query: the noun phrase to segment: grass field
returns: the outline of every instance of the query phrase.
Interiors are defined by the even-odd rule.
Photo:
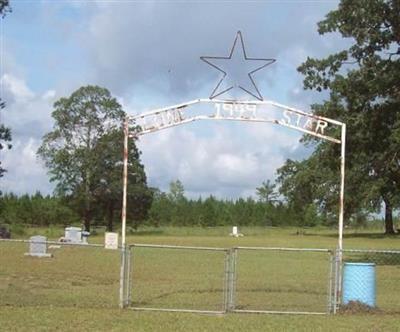
[[[342,314],[334,316],[306,316],[243,314],[211,315],[182,313],[142,312],[118,309],[119,270],[120,260],[119,252],[96,248],[84,248],[68,247],[51,250],[55,257],[50,259],[35,259],[23,255],[27,250],[27,243],[0,243],[0,331],[127,331],[336,331],[400,331],[400,315],[385,312]],[[180,307],[209,310],[220,310],[223,301],[224,252],[200,252],[134,248],[133,305],[169,308]],[[245,309],[292,310],[312,310],[325,311],[327,302],[328,267],[326,254],[282,253],[240,251],[238,260],[237,307]],[[244,237],[234,238],[225,235],[230,231],[226,228],[203,229],[191,228],[167,228],[163,229],[145,229],[129,236],[128,243],[144,243],[199,246],[226,248],[238,246],[266,246],[335,249],[337,240],[334,232],[327,229],[299,231],[295,229],[277,229],[243,228]],[[377,232],[367,231],[345,234],[345,248],[400,249],[400,238],[395,237],[385,238]],[[400,305],[400,265],[390,265],[381,277],[388,279],[386,292],[391,301],[388,305]],[[102,234],[89,239],[91,243],[103,243]],[[53,240],[62,234],[62,230],[52,229]],[[48,234],[48,230],[37,229],[26,233]]]

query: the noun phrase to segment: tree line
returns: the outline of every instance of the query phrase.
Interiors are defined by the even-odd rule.
[[[289,201],[282,196],[274,184],[269,181],[263,182],[256,190],[256,197],[252,197],[233,199],[221,199],[211,195],[207,197],[191,199],[186,196],[184,187],[180,180],[171,181],[168,192],[163,192],[156,188],[149,188],[151,195],[151,203],[146,210],[128,209],[127,225],[135,230],[142,225],[157,227],[170,226],[193,226],[206,227],[229,226],[257,226],[276,227],[285,226],[308,227],[320,226],[337,227],[337,220],[321,213],[316,203],[299,207],[296,201]],[[84,225],[84,221],[75,206],[75,202],[67,197],[59,197],[52,195],[43,196],[39,191],[34,194],[17,196],[11,193],[6,193],[0,197],[0,223],[12,225],[48,227],[53,226]],[[91,226],[104,226],[110,231],[120,227],[120,205],[116,209],[118,213],[110,220],[109,215],[103,205],[96,205],[91,222]],[[347,222],[353,226],[367,226],[367,213],[359,213]]]
[[[318,213],[316,206],[310,206],[300,215],[295,209],[279,200],[272,184],[268,181],[262,184],[257,190],[257,197],[240,198],[233,200],[219,199],[211,195],[205,198],[190,199],[186,197],[184,188],[181,181],[177,180],[170,183],[169,192],[164,192],[154,188],[150,189],[152,194],[152,203],[145,215],[135,217],[131,209],[132,214],[128,214],[128,226],[136,229],[139,225],[162,226],[192,226],[209,227],[233,225],[244,226],[292,226],[309,227],[326,224]],[[74,209],[74,202],[64,197],[44,196],[38,192],[32,195],[25,195],[19,196],[7,193],[0,197],[0,223],[35,226],[64,226],[83,223],[78,210]],[[93,214],[93,219],[91,225],[104,226],[109,230],[113,230],[116,225],[120,226],[120,215],[111,224],[106,212],[101,205],[97,205],[97,209]]]
[[[153,202],[148,217],[148,223],[155,225],[195,226],[210,227],[231,225],[244,226],[287,226],[291,225],[300,226],[313,226],[321,224],[322,220],[318,214],[315,207],[311,207],[302,215],[297,214],[290,206],[276,199],[277,194],[274,190],[274,186],[268,181],[257,189],[257,198],[250,197],[246,198],[230,199],[219,199],[211,195],[205,198],[189,199],[185,196],[183,184],[178,180],[170,183],[170,187],[169,192],[165,193],[158,190],[154,190]]]

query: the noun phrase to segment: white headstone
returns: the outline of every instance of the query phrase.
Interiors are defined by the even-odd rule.
[[[230,233],[230,236],[238,237],[242,237],[244,235],[240,233],[239,232],[238,228],[237,226],[233,226],[232,231],[232,233]]]
[[[237,226],[233,226],[232,231],[232,235],[234,236],[238,236],[238,227]]]
[[[49,253],[47,253],[47,242],[46,244],[47,239],[46,237],[38,235],[39,236],[32,236],[30,239],[29,249],[29,253],[24,254],[28,256],[39,257],[49,257],[53,256]]]
[[[105,249],[118,249],[118,233],[110,232],[106,232],[105,235]]]
[[[66,227],[65,230],[65,236],[64,238],[66,242],[77,243],[81,243],[82,241],[82,229],[78,227]]]

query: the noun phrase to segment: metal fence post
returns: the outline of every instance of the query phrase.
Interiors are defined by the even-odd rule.
[[[224,312],[230,311],[229,310],[230,285],[230,260],[231,255],[230,250],[226,250],[225,256],[224,267],[224,273],[223,294],[223,298],[224,302],[223,307]]]
[[[229,295],[228,307],[229,311],[233,311],[235,308],[235,303],[236,283],[236,268],[237,254],[237,250],[238,249],[234,248],[230,250],[230,271],[229,290],[230,290]]]
[[[330,270],[329,274],[328,287],[328,303],[327,310],[328,314],[333,312],[334,304],[334,294],[333,296],[334,288],[334,282],[335,278],[334,274],[335,268],[335,251],[330,251],[329,256]]]
[[[226,288],[224,301],[225,303],[225,312],[233,311],[235,308],[235,303],[236,281],[236,258],[237,252],[235,248],[231,249],[227,250],[225,265],[225,270],[226,274],[225,279],[225,290]]]
[[[120,283],[119,296],[120,308],[123,309],[124,307],[124,289],[125,281],[124,283],[125,269],[125,252],[124,247],[121,247],[121,258],[120,277]]]
[[[127,285],[127,306],[131,305],[132,294],[133,276],[133,263],[132,261],[134,256],[133,251],[133,247],[128,246],[128,266]]]
[[[334,288],[333,309],[333,314],[336,314],[338,308],[340,304],[341,290],[341,277],[342,279],[341,272],[341,267],[342,253],[340,249],[336,249],[335,252],[335,273]]]
[[[124,308],[128,305],[129,301],[129,288],[130,266],[130,251],[129,246],[124,245],[121,249],[121,259],[120,282],[120,308]]]
[[[124,267],[125,265],[124,282],[124,307],[127,307],[130,303],[129,296],[130,298],[130,260],[131,256],[130,254],[130,250],[129,246],[125,246],[125,262]]]

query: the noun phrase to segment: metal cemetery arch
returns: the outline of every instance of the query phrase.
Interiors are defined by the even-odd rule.
[[[183,124],[201,120],[225,120],[268,123],[272,123],[291,128],[310,135],[341,145],[340,174],[339,227],[338,238],[339,260],[341,262],[341,254],[343,247],[344,186],[346,125],[342,122],[308,113],[273,101],[264,100],[257,87],[252,75],[256,72],[275,62],[275,59],[247,57],[242,35],[239,30],[234,40],[229,56],[202,56],[201,60],[210,66],[219,71],[222,76],[208,99],[199,99],[133,116],[126,117],[124,124],[123,184],[122,223],[122,235],[121,244],[122,248],[121,281],[120,290],[121,308],[125,305],[123,300],[126,287],[124,283],[126,255],[126,211],[127,191],[128,143],[129,137],[137,138],[142,135]],[[226,63],[230,61],[232,57],[239,58],[244,62],[252,67],[244,76],[245,81],[230,83],[229,79],[232,75],[226,71]],[[232,100],[221,100],[213,99],[236,89],[258,99],[250,101],[234,99]],[[200,106],[205,104],[212,104],[216,108],[213,113],[200,112],[191,114],[189,107]],[[335,137],[327,132],[332,127],[340,130],[340,138]],[[341,293],[341,280],[339,276],[337,293]],[[262,107],[269,107],[267,111],[259,112]]]
[[[340,174],[339,224],[338,239],[339,259],[336,271],[338,284],[335,294],[341,294],[341,255],[343,246],[344,189],[346,124],[335,120],[307,113],[297,109],[275,102],[266,100],[256,101],[232,101],[209,99],[198,99],[189,102],[158,109],[134,116],[127,116],[124,122],[123,181],[122,220],[122,234],[121,239],[122,255],[120,293],[120,306],[125,308],[124,297],[128,285],[125,284],[126,268],[126,251],[126,220],[128,157],[128,144],[129,138],[135,138],[164,129],[200,120],[223,120],[268,123],[277,124],[286,127],[341,145]],[[213,104],[215,108],[215,113],[209,114],[200,114],[188,115],[188,108],[193,105]],[[274,108],[282,112],[281,116],[273,116],[268,112],[261,112],[257,111],[257,106],[265,106]],[[340,129],[340,138],[334,137],[325,132],[330,126],[335,126]]]
[[[127,189],[128,145],[128,137],[137,138],[143,135],[164,129],[200,120],[223,120],[253,122],[268,123],[276,124],[294,129],[299,131],[337,144],[341,144],[340,175],[339,222],[338,241],[338,249],[343,250],[343,232],[344,198],[345,156],[346,124],[335,120],[307,113],[297,109],[275,102],[266,100],[258,101],[232,101],[209,99],[198,99],[189,102],[158,109],[134,116],[127,116],[124,123],[124,148],[123,171],[123,193],[122,216],[122,237],[121,244],[124,249],[126,242],[126,211]],[[190,116],[186,116],[185,112],[189,107],[198,104],[214,104],[216,113],[207,115],[198,114]],[[282,111],[282,117],[272,117],[266,112],[263,113],[257,112],[257,106],[264,105],[273,107]],[[325,129],[330,125],[340,127],[341,131],[340,139],[327,134]],[[130,130],[131,125],[134,129]]]

